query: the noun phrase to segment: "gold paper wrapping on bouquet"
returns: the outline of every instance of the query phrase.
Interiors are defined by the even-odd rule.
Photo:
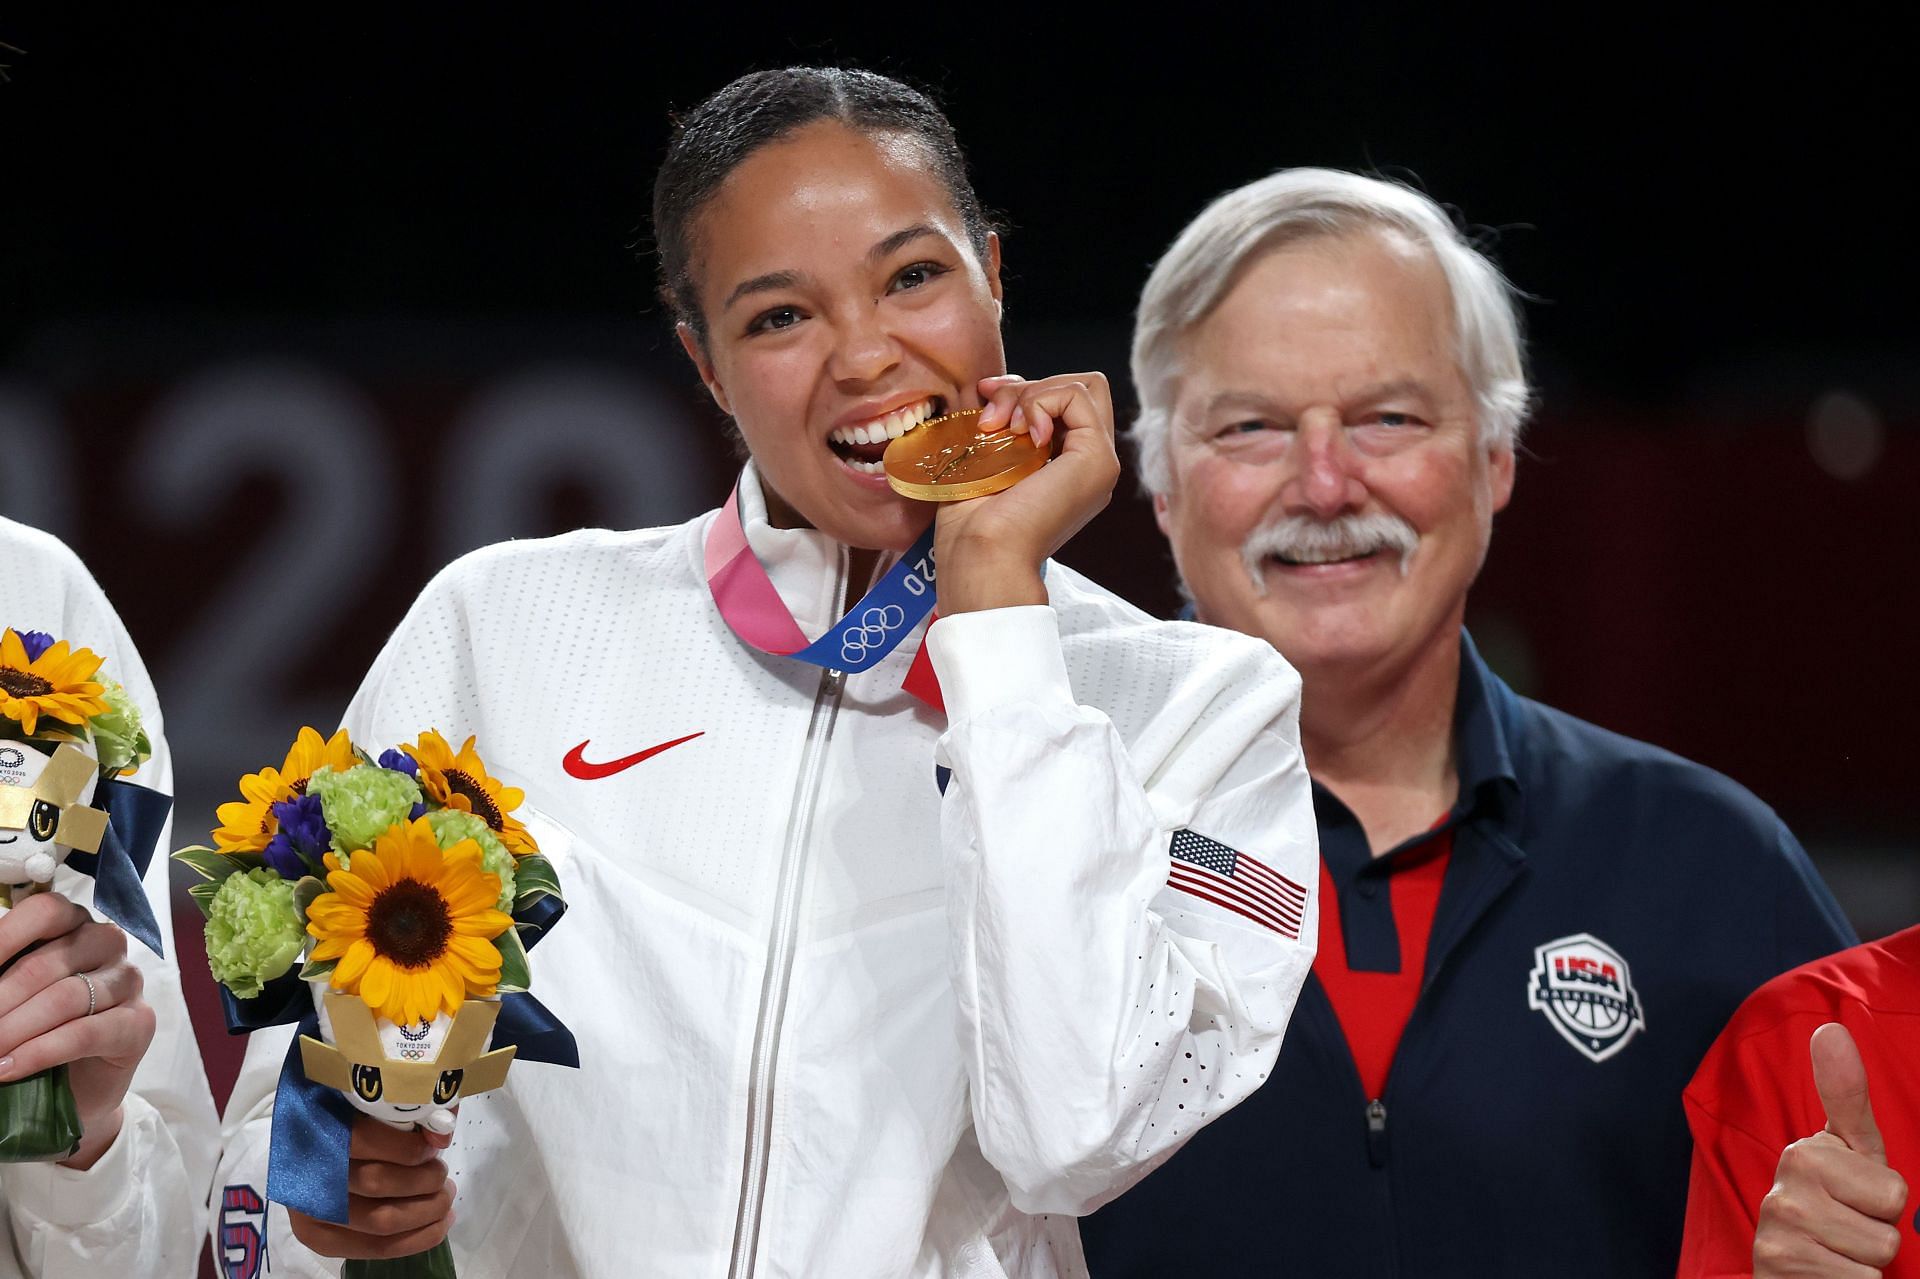
[[[511,1046],[487,1052],[488,1041],[500,1007],[497,1001],[470,999],[461,1005],[439,1053],[416,1060],[397,1060],[384,1050],[373,1012],[357,997],[330,990],[323,994],[333,1035],[332,1044],[303,1034],[300,1041],[303,1069],[312,1082],[347,1093],[355,1091],[355,1067],[378,1066],[383,1080],[382,1098],[393,1103],[415,1105],[445,1101],[435,1092],[444,1071],[462,1071],[459,1097],[469,1097],[501,1087],[518,1048]]]
[[[1051,459],[1048,451],[1035,446],[1029,434],[1005,431],[983,434],[978,430],[979,409],[967,409],[930,420],[892,440],[884,452],[883,463],[888,482],[895,491],[918,500],[941,502],[965,500],[1000,492],[1044,466]]]
[[[26,829],[36,804],[45,803],[57,816],[57,824],[51,836],[52,843],[81,852],[97,854],[108,824],[107,813],[82,802],[99,768],[97,761],[72,743],[60,743],[52,752],[43,770],[31,785],[16,785],[0,780],[0,829]]]

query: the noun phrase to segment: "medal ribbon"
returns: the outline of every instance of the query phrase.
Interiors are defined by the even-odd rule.
[[[935,608],[934,530],[931,525],[867,594],[820,638],[809,643],[752,550],[739,513],[737,486],[709,531],[704,549],[704,565],[710,592],[724,620],[743,641],[762,651],[849,673],[867,671],[888,656]],[[939,711],[944,709],[933,668],[922,642],[901,688]]]

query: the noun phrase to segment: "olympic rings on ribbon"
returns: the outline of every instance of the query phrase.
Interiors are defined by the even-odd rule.
[[[905,611],[899,605],[889,604],[884,606],[867,608],[856,622],[852,622],[842,634],[841,657],[851,666],[857,666],[866,658],[868,651],[884,644],[890,633],[905,624]]]

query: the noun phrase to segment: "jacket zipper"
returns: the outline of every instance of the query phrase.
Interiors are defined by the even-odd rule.
[[[1385,1168],[1387,1157],[1387,1108],[1382,1100],[1375,1098],[1368,1102],[1366,1108],[1367,1141],[1369,1161],[1374,1168]]]
[[[824,764],[846,679],[843,671],[828,668],[822,674],[811,714],[782,853],[773,920],[750,1065],[743,1176],[729,1269],[730,1279],[751,1279],[755,1271],[762,1212],[768,1181],[771,1114],[779,1044],[797,944],[799,899]]]
[[[1305,1011],[1318,1018],[1321,1030],[1338,1049],[1347,1066],[1347,1076],[1353,1083],[1352,1094],[1363,1102],[1365,1155],[1370,1168],[1383,1171],[1384,1178],[1376,1188],[1388,1226],[1385,1245],[1386,1273],[1397,1276],[1401,1271],[1390,1175],[1384,1175],[1389,1163],[1388,1126],[1389,1110],[1384,1098],[1392,1090],[1393,1068],[1389,1069],[1388,1080],[1379,1097],[1369,1097],[1359,1074],[1358,1066],[1328,994],[1315,976],[1310,976],[1294,1014],[1297,1019]]]

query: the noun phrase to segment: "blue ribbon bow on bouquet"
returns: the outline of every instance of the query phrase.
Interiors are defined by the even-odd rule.
[[[94,879],[94,907],[101,915],[147,946],[156,955],[164,955],[161,929],[143,887],[143,879],[174,803],[170,797],[146,787],[115,779],[102,779],[96,787],[94,804],[107,813],[108,823],[96,853],[70,851],[64,864]]]

